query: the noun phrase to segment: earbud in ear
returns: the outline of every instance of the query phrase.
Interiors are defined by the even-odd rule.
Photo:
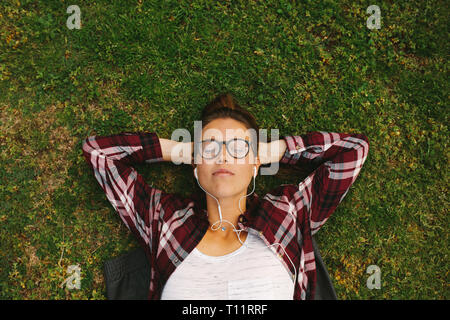
[[[195,168],[194,171],[194,175],[196,179],[198,179],[197,172],[197,168]]]
[[[254,167],[254,177],[256,177],[257,173],[257,169],[255,165]]]

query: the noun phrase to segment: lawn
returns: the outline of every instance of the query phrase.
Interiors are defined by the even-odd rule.
[[[82,156],[81,143],[86,136],[115,134],[124,131],[156,131],[160,137],[169,138],[176,128],[186,128],[193,133],[193,121],[199,119],[202,107],[219,93],[229,91],[254,114],[261,128],[279,129],[280,135],[304,133],[317,130],[365,134],[370,142],[369,156],[357,180],[332,216],[316,236],[339,299],[449,299],[448,219],[448,133],[449,114],[448,61],[449,45],[448,4],[445,0],[415,1],[202,1],[77,1],[81,14],[81,29],[69,29],[67,25],[69,1],[10,0],[0,2],[0,198],[0,299],[106,299],[103,262],[138,246],[110,204]],[[187,195],[193,185],[190,166],[158,163],[135,166],[150,184],[166,191]],[[260,176],[255,191],[259,196],[282,183],[299,183],[299,177]],[[69,289],[64,283],[69,265],[79,265],[81,272],[81,289]],[[382,12],[380,29],[368,29],[366,7],[377,4]],[[377,265],[381,271],[381,289],[370,289],[366,286],[369,265]]]

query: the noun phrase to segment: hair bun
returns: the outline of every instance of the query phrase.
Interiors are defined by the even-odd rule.
[[[206,118],[208,115],[222,111],[231,110],[237,110],[238,108],[236,107],[237,103],[233,97],[230,93],[225,93],[219,95],[213,100],[203,109],[202,114],[202,119]]]

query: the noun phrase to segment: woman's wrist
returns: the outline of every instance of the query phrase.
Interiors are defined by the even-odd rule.
[[[281,140],[277,140],[270,143],[273,144],[273,149],[272,153],[273,157],[272,158],[273,162],[279,162],[282,158],[285,153],[287,146],[287,145],[284,139],[279,139]]]
[[[285,152],[287,147],[286,143],[283,138],[279,140],[277,140],[267,143],[260,143],[259,146],[259,156],[261,163],[262,164],[266,164],[270,163],[279,162],[282,158]]]
[[[178,142],[173,140],[160,138],[160,142],[163,160],[164,161],[170,161],[176,164],[184,163],[187,164],[191,164],[192,152],[192,142]]]

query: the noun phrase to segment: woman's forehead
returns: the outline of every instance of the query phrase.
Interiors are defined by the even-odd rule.
[[[227,141],[234,138],[240,138],[248,140],[252,138],[252,129],[240,128],[205,128],[202,132],[203,139],[212,139],[216,140]]]
[[[213,120],[203,127],[202,132],[202,138],[203,140],[215,138],[213,139],[223,141],[228,141],[234,138],[242,138],[248,140],[253,140],[257,141],[257,134],[256,130],[252,128],[248,128],[241,122],[231,118],[219,118]]]

